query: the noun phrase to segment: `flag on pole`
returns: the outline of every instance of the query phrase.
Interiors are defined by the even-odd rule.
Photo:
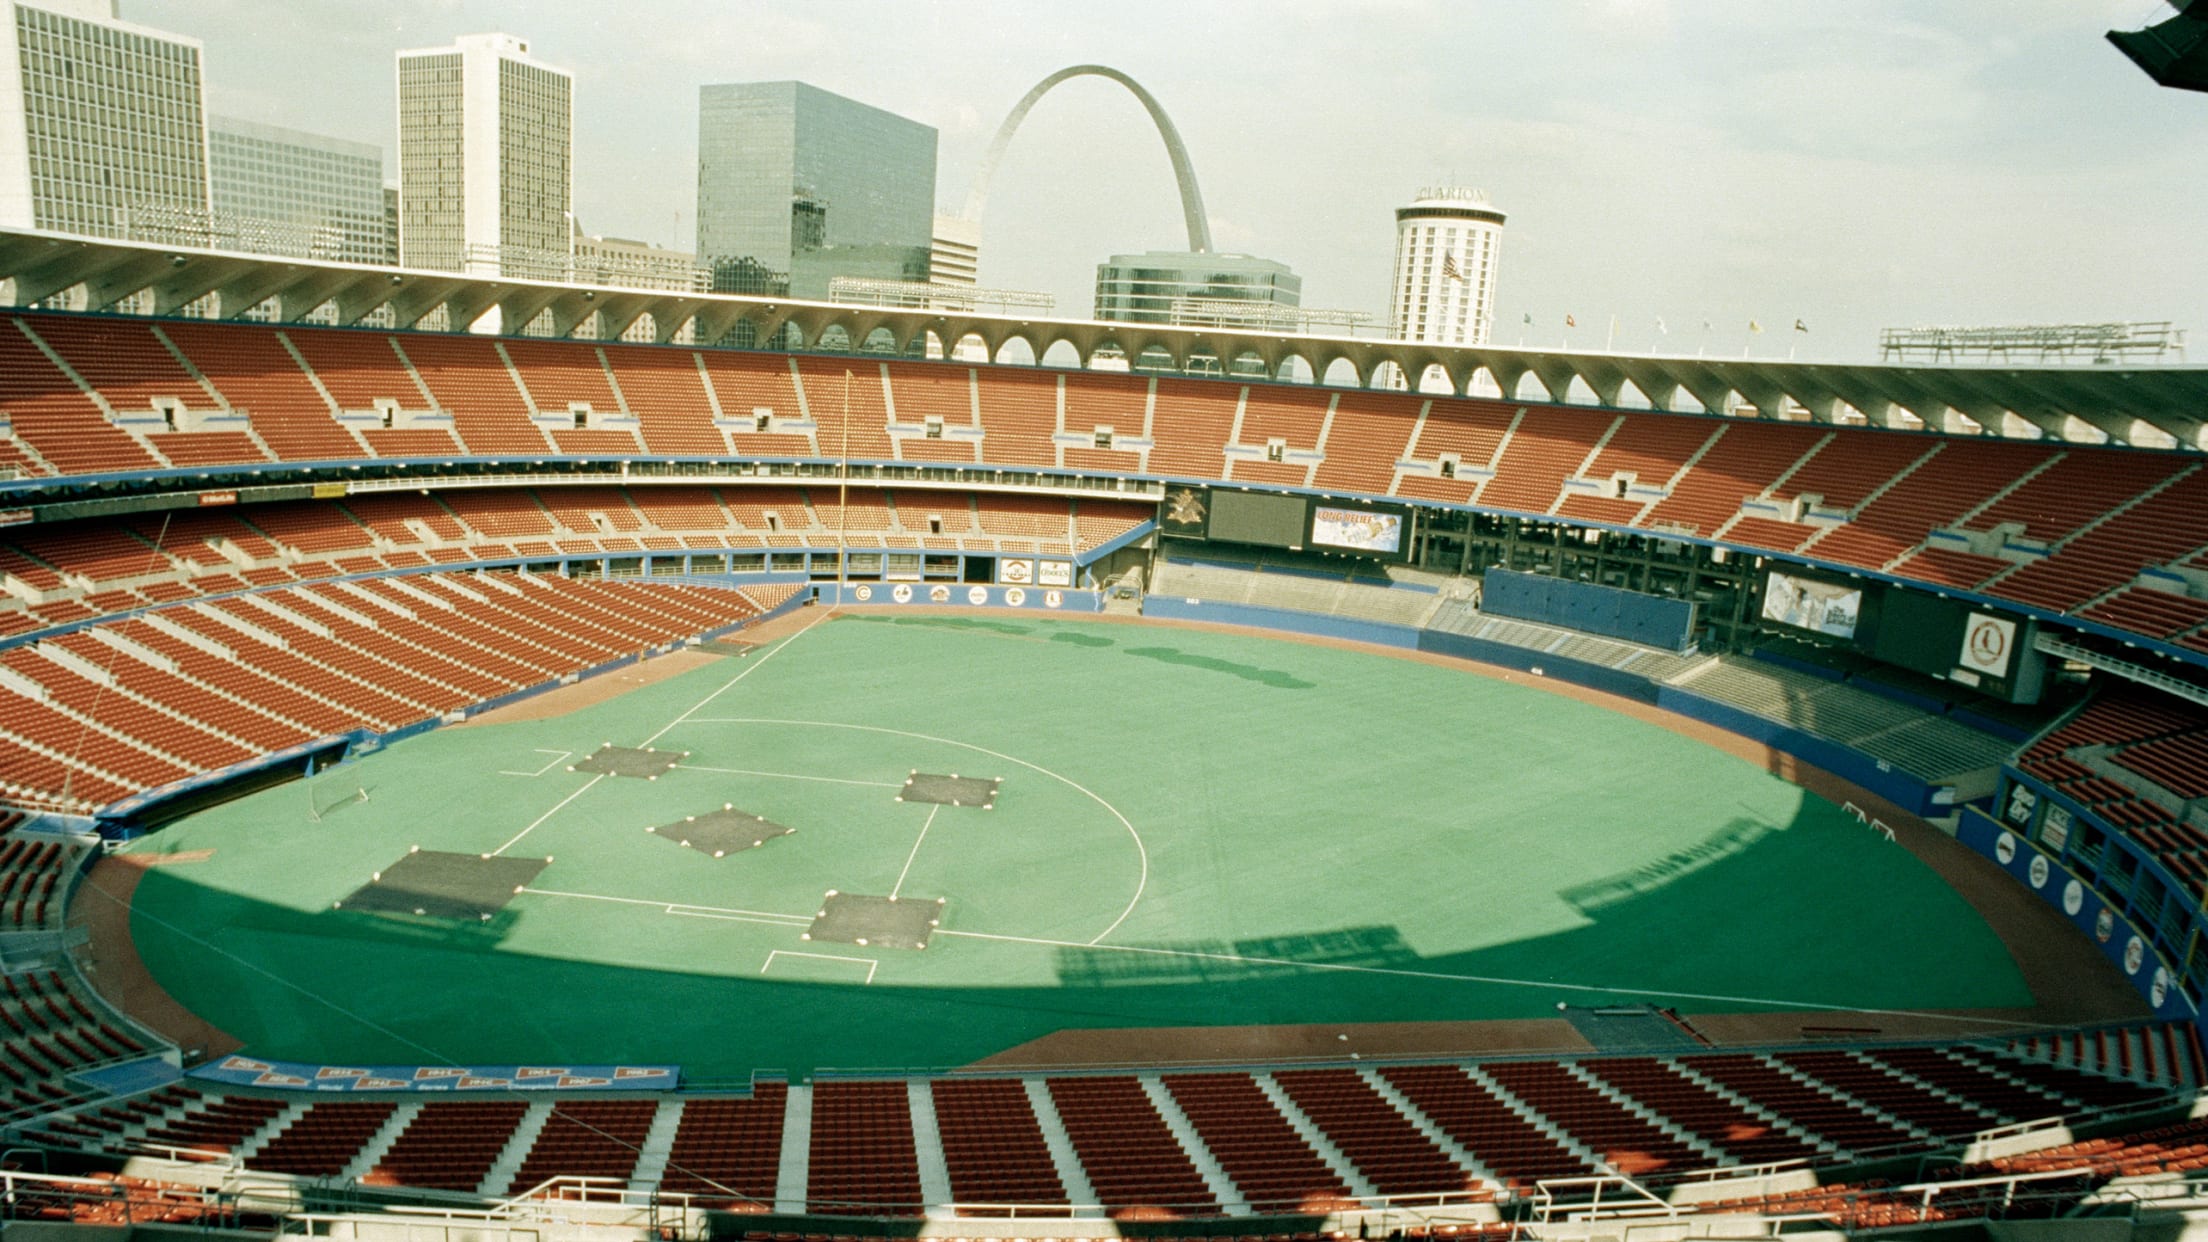
[[[1568,328],[1576,327],[1576,319],[1572,314],[1567,314],[1564,325]]]
[[[1802,319],[1797,318],[1794,323],[1794,331],[1807,334],[1808,330],[1805,323]]]
[[[1534,323],[1533,316],[1528,312],[1523,314],[1523,324],[1530,326]]]
[[[1751,320],[1749,324],[1749,331],[1753,334],[1761,334],[1764,330],[1759,321]]]
[[[1452,252],[1445,252],[1441,273],[1444,280],[1466,281],[1466,278],[1456,263]]]
[[[1668,329],[1664,319],[1660,316],[1655,319],[1656,330],[1661,334],[1668,335]]]
[[[1704,319],[1701,325],[1703,330],[1706,332],[1713,330],[1713,325],[1711,321]]]

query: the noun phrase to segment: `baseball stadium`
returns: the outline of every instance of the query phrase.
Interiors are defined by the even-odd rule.
[[[290,258],[11,227],[0,236],[0,1219],[29,1238],[303,1235],[377,1242],[1168,1238],[2179,1237],[2208,1209],[2208,463],[2208,367],[1936,358],[1864,365],[1472,346],[629,288]]]

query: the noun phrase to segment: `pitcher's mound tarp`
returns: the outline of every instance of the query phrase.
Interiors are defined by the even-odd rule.
[[[931,803],[958,806],[978,806],[984,809],[992,809],[1002,779],[920,773],[914,769],[896,799],[901,802]]]
[[[642,748],[617,747],[607,743],[594,753],[570,766],[571,771],[628,777],[654,779],[673,768],[681,760],[689,757],[689,752],[665,751]]]
[[[761,846],[773,838],[793,833],[794,829],[734,807],[729,803],[720,808],[665,825],[645,828],[647,832],[717,858],[733,853]]]
[[[489,857],[477,854],[413,850],[377,874],[364,885],[336,903],[338,909],[356,912],[409,915],[443,919],[483,921],[504,908],[521,887],[527,885],[548,865],[549,859],[525,857]]]
[[[888,948],[924,949],[940,919],[946,900],[855,895],[830,890],[803,939]]]

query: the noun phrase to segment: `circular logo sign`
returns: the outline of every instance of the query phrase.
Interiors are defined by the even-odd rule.
[[[2010,864],[2015,856],[2017,847],[2015,838],[2011,833],[2004,831],[1997,838],[1994,851],[1997,859],[2004,866]]]
[[[854,593],[856,600],[861,603],[869,602],[872,597],[872,587],[862,584],[855,588]]]
[[[1008,583],[1025,584],[1033,579],[1033,562],[1022,559],[1009,559],[999,563],[999,575],[1001,580]]]
[[[2150,989],[2150,1000],[2153,1006],[2158,1009],[2166,1003],[2170,981],[2169,973],[2166,968],[2158,966],[2152,977]]]
[[[892,597],[895,602],[900,604],[909,603],[913,597],[912,587],[908,584],[898,584],[892,588]]]
[[[943,584],[935,584],[929,588],[929,598],[932,603],[939,604],[944,604],[949,602],[951,598],[951,588]]]
[[[1981,622],[1972,628],[1969,639],[1971,653],[1979,663],[1989,665],[2000,664],[2006,652],[2007,638],[1999,626]]]
[[[1053,609],[1060,608],[1063,603],[1063,592],[1054,589],[1046,592],[1044,598],[1046,606]]]
[[[2084,890],[2081,882],[2073,878],[2066,885],[2063,895],[2063,906],[2066,914],[2075,916],[2082,907],[2082,901]]]
[[[971,587],[967,593],[967,599],[970,604],[978,606],[988,603],[989,595],[987,589],[979,584]]]
[[[2105,944],[2112,938],[2114,927],[2114,917],[2111,910],[2104,908],[2099,913],[2095,921],[2094,933],[2098,942]]]
[[[1026,591],[1020,587],[1009,587],[1004,594],[1005,604],[1014,607],[1024,606],[1027,596]]]
[[[2028,879],[2033,889],[2042,889],[2050,876],[2050,867],[2045,855],[2035,855],[2031,860],[2028,870]]]
[[[2128,975],[2136,975],[2144,962],[2145,943],[2138,935],[2133,935],[2128,941],[2124,951],[2123,960],[2124,969]]]

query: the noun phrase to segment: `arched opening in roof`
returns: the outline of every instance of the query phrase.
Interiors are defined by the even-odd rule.
[[[1270,377],[1270,369],[1264,359],[1252,350],[1244,350],[1234,356],[1226,368],[1231,377],[1262,380]]]
[[[1281,382],[1301,384],[1312,384],[1314,374],[1310,362],[1300,354],[1290,354],[1283,359],[1275,373],[1275,378]]]
[[[1453,381],[1446,368],[1435,362],[1426,366],[1421,372],[1416,388],[1419,393],[1430,395],[1455,395],[1456,391]]]
[[[1672,393],[1667,406],[1672,412],[1683,413],[1709,413],[1700,401],[1689,389],[1681,386]]]
[[[824,352],[852,352],[852,344],[848,330],[842,323],[831,323],[822,329],[814,345],[815,349]]]
[[[1145,347],[1132,361],[1132,369],[1137,372],[1148,373],[1173,373],[1181,368],[1170,352],[1161,345],[1154,344]]]
[[[993,361],[1001,365],[1010,365],[1033,366],[1037,362],[1033,344],[1027,338],[1020,336],[1013,336],[1004,341],[997,349]]]
[[[1575,373],[1571,377],[1561,398],[1562,403],[1580,405],[1599,405],[1603,403],[1598,395],[1583,377]]]
[[[948,355],[953,360],[970,363],[988,363],[991,358],[991,352],[985,340],[977,333],[969,332],[960,337]]]
[[[1628,378],[1621,381],[1615,404],[1619,408],[1647,410],[1655,408],[1655,404],[1639,386],[1632,379]]]
[[[1467,383],[1464,395],[1472,397],[1482,397],[1500,399],[1505,396],[1503,387],[1489,368],[1482,366],[1475,369]]]
[[[900,351],[894,334],[887,326],[873,328],[866,336],[861,346],[862,352],[884,354],[894,354]]]
[[[1041,366],[1063,369],[1080,369],[1082,364],[1078,348],[1070,341],[1062,337],[1053,341],[1044,351],[1039,361]]]
[[[1335,387],[1355,388],[1363,386],[1362,379],[1355,364],[1345,356],[1337,356],[1327,363],[1322,375],[1321,382],[1324,386]]]
[[[1520,375],[1506,399],[1553,403],[1558,399],[1556,394],[1551,393],[1539,375],[1529,370]]]

